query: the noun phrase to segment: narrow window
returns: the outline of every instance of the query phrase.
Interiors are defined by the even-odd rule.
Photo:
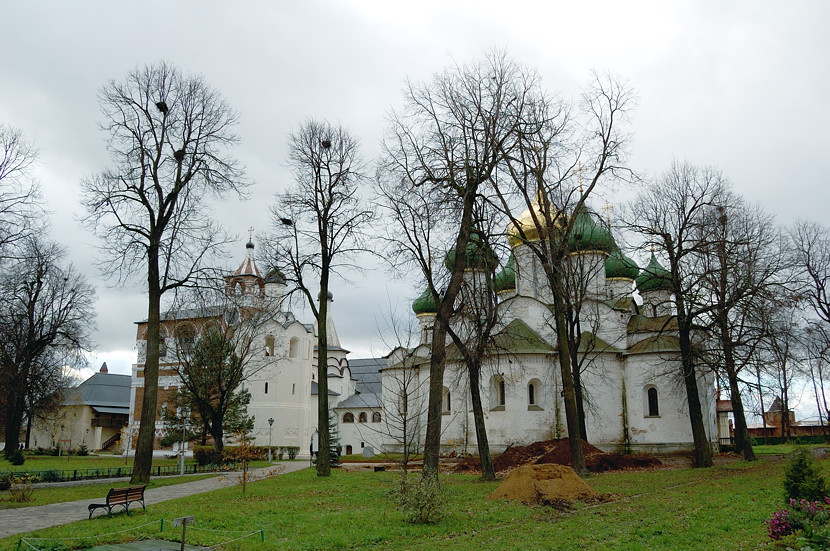
[[[649,412],[648,415],[654,417],[659,416],[659,409],[658,396],[656,388],[652,387],[647,390],[648,400],[648,408]]]
[[[451,393],[447,387],[443,387],[442,398],[442,413],[447,414],[451,413]]]
[[[372,421],[373,423],[382,421],[381,420],[381,414],[378,412],[374,412],[372,416]]]
[[[528,386],[528,404],[531,405],[535,405],[536,403],[535,388],[535,384],[531,382]]]
[[[295,393],[295,384],[292,384],[292,395],[296,394]]]
[[[299,355],[299,339],[296,337],[292,337],[289,342],[289,358],[297,358]]]
[[[265,351],[266,356],[273,356],[274,354],[275,340],[273,335],[268,335],[265,339],[266,353]]]
[[[366,412],[360,412],[358,419],[358,422],[361,423],[366,423],[367,421],[367,416]]]
[[[504,406],[505,404],[505,383],[503,379],[499,380],[499,389],[498,387],[499,395],[499,405]]]
[[[267,394],[268,394],[268,382],[265,382],[264,393]]]

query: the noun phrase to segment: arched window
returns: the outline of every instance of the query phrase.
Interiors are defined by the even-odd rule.
[[[265,382],[264,391],[265,394],[268,394],[268,390],[269,386],[268,382]]]
[[[659,417],[659,405],[657,389],[652,386],[647,389],[648,417]]]
[[[358,422],[361,423],[366,423],[368,419],[367,414],[366,412],[361,412],[359,413]]]
[[[183,323],[178,326],[175,331],[175,336],[177,344],[178,350],[186,354],[192,352],[194,344],[196,340],[196,329],[191,323]]]
[[[496,374],[491,377],[490,384],[490,409],[504,410],[505,405],[506,391],[505,386],[505,382],[503,378],[500,374]]]
[[[449,414],[451,411],[451,393],[447,387],[443,387],[442,392],[442,414]]]
[[[297,337],[292,337],[289,342],[289,358],[297,358],[299,355],[299,346],[300,342]]]
[[[372,423],[381,422],[381,414],[378,412],[374,412],[372,415]]]
[[[542,410],[541,406],[543,397],[541,393],[543,388],[540,380],[535,378],[529,381],[527,387],[527,395],[528,411],[538,411]]]
[[[353,413],[349,412],[348,412],[343,415],[343,423],[354,423],[355,421]]]
[[[265,338],[265,346],[266,350],[265,352],[266,356],[273,356],[274,354],[275,340],[273,335],[267,335]]]

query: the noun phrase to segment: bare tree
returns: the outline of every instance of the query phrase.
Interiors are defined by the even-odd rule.
[[[627,136],[622,128],[632,101],[632,93],[624,84],[612,78],[595,75],[592,83],[583,94],[580,112],[582,116],[572,118],[570,105],[551,98],[541,98],[523,116],[521,123],[517,125],[517,139],[511,151],[505,151],[509,184],[501,184],[499,195],[502,206],[510,219],[515,246],[526,246],[534,262],[538,263],[549,286],[563,395],[573,469],[580,474],[587,474],[582,447],[579,411],[568,330],[566,275],[570,248],[568,240],[589,197],[601,181],[608,182],[629,172],[624,163]],[[511,196],[518,198],[518,205],[511,204]],[[518,215],[519,208],[524,208],[526,214]]]
[[[290,190],[277,196],[276,203],[272,208],[272,218],[277,234],[272,245],[276,264],[286,276],[290,294],[299,293],[311,310],[317,324],[318,437],[320,450],[329,450],[330,441],[327,369],[329,341],[327,332],[329,288],[331,276],[340,274],[343,268],[360,268],[352,261],[357,254],[364,251],[363,237],[368,223],[374,216],[373,211],[362,202],[359,193],[363,177],[357,139],[345,128],[309,119],[289,135],[289,163],[294,175],[294,185]],[[331,462],[329,453],[319,453],[317,465],[317,476],[331,476]],[[315,291],[319,292],[319,307],[315,300]]]
[[[479,216],[465,253],[468,257],[466,262],[467,270],[460,292],[458,310],[447,330],[466,370],[469,385],[478,453],[482,469],[482,479],[487,480],[495,480],[495,473],[488,441],[481,395],[481,375],[483,366],[487,358],[495,352],[493,336],[500,320],[497,298],[494,286],[495,271],[500,263],[490,243],[493,232],[491,228],[482,228],[483,221],[487,218]],[[453,264],[455,251],[451,251],[447,259],[448,264]]]
[[[442,259],[450,244],[458,251],[467,251],[474,225],[474,209],[484,190],[492,181],[537,90],[538,77],[511,60],[503,53],[492,52],[476,63],[451,67],[435,75],[429,83],[406,83],[403,109],[390,115],[390,128],[384,143],[384,155],[379,173],[381,194],[396,228],[392,231],[393,248],[399,248],[391,257],[396,266],[418,267],[437,306],[431,342],[427,423],[424,447],[424,478],[437,477],[442,418],[441,408],[448,327],[454,314],[466,269],[467,255],[457,254],[446,278],[442,281],[434,263],[436,258]],[[434,229],[425,222],[443,218]]]
[[[238,118],[221,96],[200,77],[185,75],[166,62],[133,70],[122,82],[110,81],[100,92],[99,99],[104,117],[102,128],[108,135],[108,146],[113,162],[113,167],[83,181],[83,198],[88,214],[85,220],[106,243],[106,257],[101,261],[103,272],[120,284],[137,277],[145,268],[148,299],[147,349],[144,371],[144,391],[132,482],[147,482],[150,473],[156,416],[159,352],[160,304],[166,291],[196,284],[205,271],[211,255],[229,241],[212,217],[209,198],[244,193],[243,171],[227,150],[239,141],[234,131]]]
[[[756,348],[764,337],[759,318],[759,307],[771,297],[787,292],[791,271],[783,236],[768,213],[746,204],[742,199],[731,194],[722,196],[722,202],[707,212],[708,222],[702,226],[709,235],[700,237],[710,245],[703,249],[700,282],[703,292],[701,298],[712,306],[703,317],[702,322],[707,325],[713,338],[707,355],[715,359],[713,368],[727,380],[735,421],[735,449],[747,460],[755,460],[749,436],[742,397],[740,376],[745,367],[750,363]]]
[[[822,426],[826,442],[830,443],[830,405],[828,405],[827,390],[825,380],[828,374],[828,362],[830,362],[830,336],[824,324],[818,323],[811,323],[807,327],[802,339],[803,351],[803,356],[802,360],[805,368],[805,373],[812,383],[819,421]]]
[[[38,226],[36,213],[40,197],[38,186],[32,178],[30,170],[37,159],[38,153],[34,146],[26,140],[20,130],[0,124],[0,261],[14,255],[10,249],[14,244],[22,241]]]
[[[33,390],[29,385],[38,383],[37,373],[45,371],[61,371],[66,363],[51,363],[56,359],[66,360],[72,357],[79,359],[83,351],[88,349],[93,316],[94,291],[72,267],[62,265],[63,252],[57,245],[45,243],[31,236],[20,248],[20,259],[0,274],[0,382],[5,391],[5,454],[7,458],[18,447],[23,417]]]
[[[777,397],[770,406],[770,412],[780,414],[780,436],[789,443],[792,435],[792,420],[790,416],[798,370],[798,354],[803,327],[801,320],[802,313],[798,297],[776,297],[766,302],[761,310],[761,321],[764,332],[764,339],[759,347],[764,363],[766,373],[772,378]]]
[[[675,162],[660,179],[649,183],[630,205],[626,217],[626,225],[643,239],[643,246],[652,246],[668,263],[666,279],[671,293],[670,303],[677,321],[681,374],[684,383],[694,444],[694,465],[698,467],[712,467],[712,450],[707,438],[699,394],[701,359],[695,348],[693,340],[695,329],[704,326],[702,317],[713,310],[715,306],[704,298],[704,280],[708,275],[701,260],[707,250],[712,249],[719,237],[718,224],[711,224],[710,212],[717,206],[726,204],[729,193],[727,183],[719,172],[710,168],[699,168],[686,163]]]
[[[805,286],[811,304],[817,315],[826,323],[830,324],[830,301],[827,286],[830,281],[830,229],[814,222],[803,220],[799,220],[791,230],[790,234],[796,259],[803,272]]]

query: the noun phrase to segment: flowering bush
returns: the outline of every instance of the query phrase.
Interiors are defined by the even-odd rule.
[[[830,528],[827,523],[830,519],[830,497],[825,497],[823,501],[815,501],[790,499],[788,506],[774,513],[767,523],[767,530],[771,539],[780,540],[785,536],[802,532],[802,534],[798,539],[807,545],[801,549],[830,549]]]

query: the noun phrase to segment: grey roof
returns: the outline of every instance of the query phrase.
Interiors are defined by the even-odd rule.
[[[381,404],[380,395],[369,393],[356,393],[339,403],[334,409],[347,408],[380,408]]]
[[[114,414],[129,415],[129,407],[116,407],[96,406],[92,406],[92,409],[97,412],[100,413]]]
[[[87,405],[100,408],[112,408],[119,409],[118,413],[128,414],[130,402],[130,391],[131,377],[127,375],[104,373],[98,372],[75,388],[68,390],[65,405]]]
[[[359,359],[349,360],[349,368],[352,374],[352,378],[357,380],[356,387],[356,391],[363,393],[368,393],[380,395],[382,391],[382,382],[380,370],[386,367],[386,360],[383,358],[368,358],[364,359]]]
[[[209,318],[222,316],[226,310],[220,306],[206,306],[201,308],[169,310],[160,314],[161,321],[167,321],[188,319]],[[137,324],[148,322],[147,318],[133,323]]]
[[[311,386],[311,395],[318,395],[319,390],[318,389],[318,384],[316,381],[312,381]],[[340,394],[330,389],[328,389],[328,395],[331,396],[339,396]]]
[[[348,364],[352,374],[352,378],[356,380],[355,393],[339,403],[337,408],[378,408],[382,406],[381,401],[382,384],[380,371],[386,364],[386,360],[382,358],[351,359]]]

